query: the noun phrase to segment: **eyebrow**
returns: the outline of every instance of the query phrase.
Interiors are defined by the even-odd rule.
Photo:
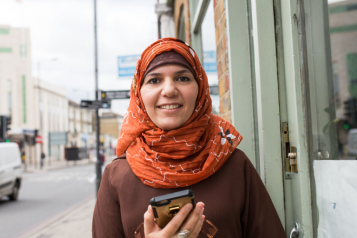
[[[185,73],[191,73],[191,71],[187,69],[184,69],[177,71],[174,73],[175,75]],[[159,76],[163,74],[161,73],[149,73],[149,74],[145,76]]]

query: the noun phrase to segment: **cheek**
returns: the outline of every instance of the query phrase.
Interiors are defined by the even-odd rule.
[[[148,90],[144,88],[142,88],[140,92],[141,93],[141,97],[146,111],[148,111],[152,110],[151,108],[155,105],[154,98],[152,94],[152,91],[150,90]]]
[[[192,110],[192,112],[194,108],[195,108],[198,95],[198,86],[196,86],[191,89],[192,90],[187,90],[185,93],[186,100],[188,104]]]

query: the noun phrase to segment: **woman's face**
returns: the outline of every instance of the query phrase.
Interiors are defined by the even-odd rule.
[[[152,122],[158,127],[164,130],[171,130],[179,128],[186,123],[191,116],[194,110],[198,93],[198,85],[191,71],[183,66],[176,64],[166,64],[153,69],[145,77],[140,92],[146,111]]]

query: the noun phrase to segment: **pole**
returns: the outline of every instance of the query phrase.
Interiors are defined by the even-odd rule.
[[[99,150],[100,142],[100,132],[99,113],[99,109],[96,109],[96,158],[97,158],[95,166],[96,176],[96,194],[98,193],[102,177],[101,163]],[[98,62],[97,57],[98,59],[97,48],[97,14],[96,9],[97,7],[96,0],[94,0],[94,33],[95,63],[95,99],[98,100]]]
[[[39,133],[43,138],[43,132],[42,113],[42,109],[41,105],[42,101],[41,87],[40,82],[40,61],[38,61],[38,84],[39,102],[39,124],[40,128],[39,129],[40,133]],[[43,150],[43,145],[41,142],[40,149],[40,158]],[[37,162],[38,157],[36,152],[35,162],[36,160]],[[36,148],[35,151],[37,152]],[[40,160],[41,162],[41,157]],[[36,147],[36,144],[35,145]],[[37,165],[36,166],[37,168]]]

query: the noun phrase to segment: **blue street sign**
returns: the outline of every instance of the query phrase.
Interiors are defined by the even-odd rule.
[[[203,66],[206,73],[213,72],[217,72],[216,51],[207,51],[203,53]]]
[[[135,72],[135,68],[137,61],[140,57],[140,55],[132,55],[130,56],[119,56],[118,59],[118,76],[121,77],[133,76]]]
[[[135,72],[135,68],[137,61],[140,57],[140,55],[131,55],[129,56],[118,56],[118,76],[121,77],[131,77],[133,76]],[[209,73],[210,72],[217,72],[216,52],[214,51],[206,51],[205,53],[204,51],[203,66],[205,71]]]

